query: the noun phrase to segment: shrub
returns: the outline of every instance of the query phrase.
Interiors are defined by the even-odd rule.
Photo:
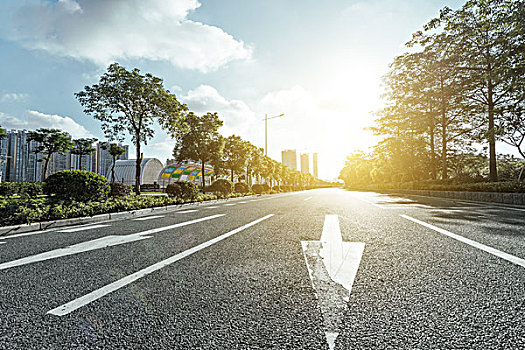
[[[24,183],[9,182],[0,183],[0,196],[9,197],[16,195],[26,198],[36,198],[37,196],[42,194],[42,184],[40,183],[22,182]]]
[[[151,184],[143,184],[140,186],[141,190],[157,190],[161,187],[160,186],[158,183],[155,183]]]
[[[196,198],[199,192],[198,186],[191,182],[185,181],[178,181],[168,185],[166,189],[166,193],[171,197],[176,197],[184,199],[190,199],[192,200]]]
[[[224,179],[219,179],[215,181],[208,187],[207,186],[207,191],[212,192],[219,193],[223,195],[227,195],[232,193],[234,189],[234,184],[230,180]]]
[[[235,183],[234,188],[235,192],[245,194],[249,192],[250,192],[250,185],[244,182],[237,182],[239,183]]]
[[[277,192],[281,192],[282,190],[280,186],[274,186],[270,189],[273,191],[277,193]]]
[[[77,170],[64,170],[51,175],[45,180],[44,187],[44,192],[47,194],[53,194],[60,199],[75,200],[81,202],[106,200],[110,192],[110,185],[105,177],[89,171]]]
[[[252,186],[252,191],[257,194],[262,194],[264,191],[264,186],[263,188],[262,184],[255,184],[253,185]]]
[[[112,182],[114,183],[110,183],[110,193],[111,197],[124,197],[130,195],[130,194],[132,190],[132,186],[117,182]]]

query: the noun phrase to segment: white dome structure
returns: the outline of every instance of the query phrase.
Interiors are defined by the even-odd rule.
[[[162,162],[155,158],[144,158],[141,163],[140,184],[153,184],[157,182],[159,178],[159,175],[162,171],[164,167]],[[129,160],[117,160],[115,164],[115,181],[130,185],[135,185],[136,161],[134,158]],[[111,169],[105,177],[111,182]]]

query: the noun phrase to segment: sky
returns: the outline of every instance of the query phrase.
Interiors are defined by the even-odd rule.
[[[117,62],[128,69],[136,68],[164,79],[164,85],[195,113],[217,112],[224,122],[221,133],[226,136],[236,134],[260,147],[264,147],[264,116],[285,115],[268,121],[268,156],[281,162],[281,150],[295,149],[300,153],[319,153],[319,177],[330,181],[337,177],[349,153],[372,146],[377,140],[365,127],[373,125],[374,112],[381,108],[381,79],[394,57],[406,51],[404,43],[445,6],[457,9],[465,1],[411,0],[129,0],[1,0],[0,5],[0,121],[1,127],[32,130],[42,127],[60,128],[75,137],[95,137],[104,140],[99,121],[85,115],[74,94],[87,85],[95,84],[111,62]],[[171,156],[174,143],[162,129],[156,127],[156,133],[144,149],[144,157],[155,157],[164,162]]]

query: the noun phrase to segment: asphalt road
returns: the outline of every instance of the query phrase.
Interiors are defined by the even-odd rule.
[[[325,189],[225,201],[141,218],[56,229],[33,234],[0,238],[0,349],[330,349],[525,349],[525,208],[424,197],[386,195],[331,189]],[[333,253],[344,252],[338,258],[330,259]]]

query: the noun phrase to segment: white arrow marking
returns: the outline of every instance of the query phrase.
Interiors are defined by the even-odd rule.
[[[353,283],[357,273],[364,249],[365,244],[360,242],[343,242],[337,215],[326,215],[322,233],[320,241],[301,241],[303,252],[313,287],[316,292],[324,323],[324,329],[327,342],[331,350],[335,348],[335,341],[341,329],[342,322]]]
[[[14,267],[61,257],[104,248],[106,247],[118,245],[146,239],[151,237],[150,234],[168,230],[207,220],[214,219],[222,216],[225,214],[220,214],[167,226],[127,235],[119,236],[107,236],[97,239],[62,248],[23,258],[0,264],[0,270],[2,270]]]

